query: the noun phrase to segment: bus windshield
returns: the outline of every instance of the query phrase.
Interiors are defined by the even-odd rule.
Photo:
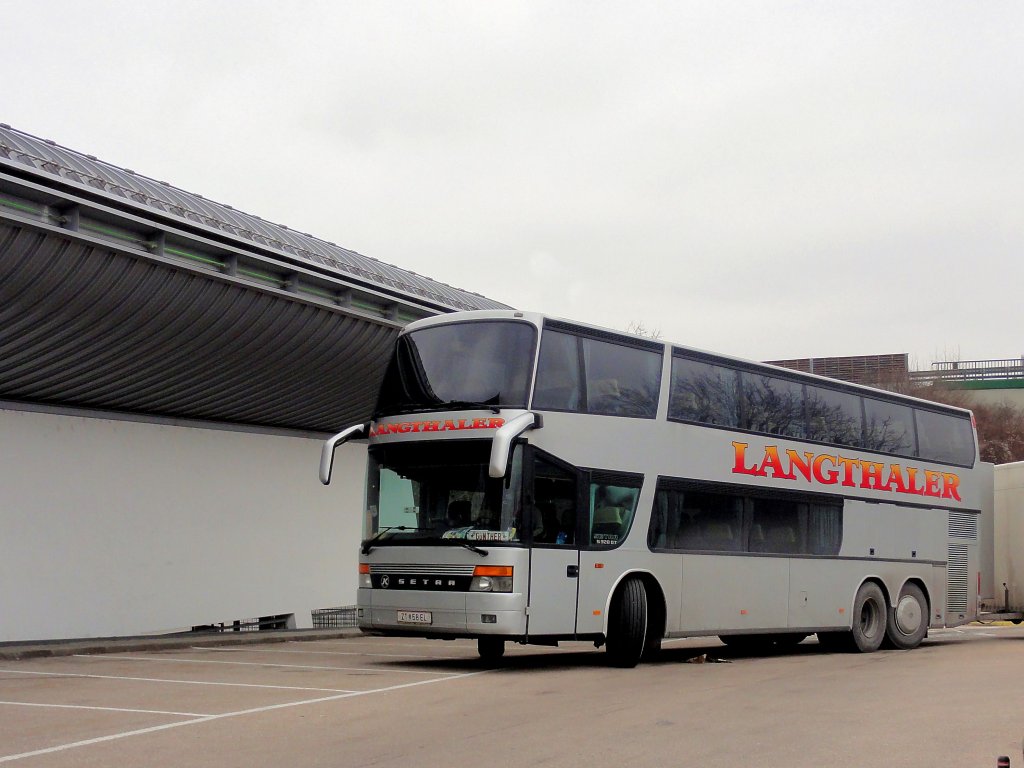
[[[504,478],[494,479],[488,476],[490,441],[477,440],[400,444],[373,446],[369,451],[366,511],[364,521],[364,545],[371,541],[392,544],[420,544],[511,543],[520,541],[521,526],[522,447],[517,445],[513,451],[510,470]]]
[[[424,328],[400,336],[385,375],[377,408],[377,414],[390,414],[414,411],[456,409],[475,406],[522,408],[526,406],[537,332],[533,326],[525,322],[488,320],[456,323]]]

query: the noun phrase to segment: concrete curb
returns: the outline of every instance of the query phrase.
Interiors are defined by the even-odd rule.
[[[297,641],[310,641],[356,637],[362,634],[358,628],[327,630],[271,630],[244,632],[177,634],[171,636],[151,636],[120,638],[101,638],[52,641],[17,642],[0,644],[0,660],[7,661],[83,654],[88,655],[127,652],[149,652],[185,649],[195,647],[218,647],[251,645]]]

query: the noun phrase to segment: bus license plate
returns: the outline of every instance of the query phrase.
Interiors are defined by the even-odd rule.
[[[428,611],[405,611],[399,610],[397,613],[397,619],[398,623],[415,624],[432,624],[432,614]]]

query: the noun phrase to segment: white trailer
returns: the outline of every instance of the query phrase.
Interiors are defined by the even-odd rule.
[[[992,559],[993,588],[991,605],[987,600],[984,607],[996,612],[1001,617],[1019,622],[1024,616],[1024,543],[1024,462],[996,465],[994,473],[994,507]],[[1014,614],[1003,617],[1004,613]],[[985,619],[994,618],[986,615]]]

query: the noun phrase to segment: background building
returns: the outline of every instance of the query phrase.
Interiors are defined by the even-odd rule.
[[[870,386],[880,386],[886,388],[893,388],[905,385],[908,379],[908,355],[904,353],[879,355],[809,358],[768,361],[770,364],[827,377]]]
[[[437,282],[0,125],[0,501],[0,641],[147,633],[270,616],[288,626],[310,626],[312,610],[354,602],[365,449],[350,445],[338,452],[336,482],[326,489],[316,479],[322,437],[369,418],[393,339],[406,322],[441,312],[505,307],[484,297]]]

